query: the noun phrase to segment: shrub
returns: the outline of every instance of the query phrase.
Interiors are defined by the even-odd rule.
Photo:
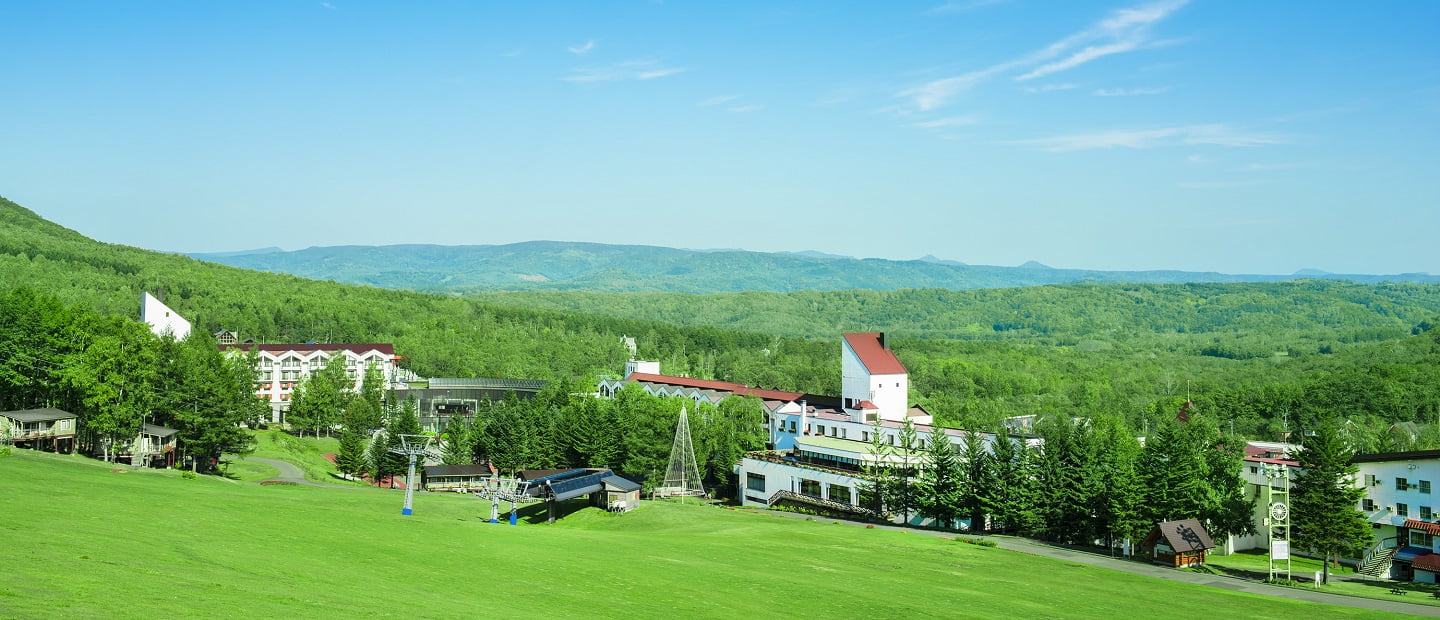
[[[195,471],[189,470],[182,470],[180,474],[180,478],[187,480],[193,480],[198,477]]]
[[[997,547],[997,543],[992,540],[978,538],[956,537],[954,541],[985,547]]]

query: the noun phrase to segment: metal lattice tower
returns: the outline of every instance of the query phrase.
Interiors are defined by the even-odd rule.
[[[400,434],[401,447],[389,449],[391,452],[407,456],[409,465],[405,486],[406,486],[404,505],[402,509],[402,515],[411,515],[413,498],[416,461],[418,456],[430,456],[430,443],[434,438],[425,435]]]
[[[1267,528],[1269,544],[1269,578],[1273,580],[1283,571],[1285,580],[1291,579],[1290,540],[1290,515],[1289,478],[1286,466],[1266,464],[1264,472],[1268,479],[1267,490],[1267,506],[1265,522]]]
[[[701,497],[705,495],[691,439],[686,408],[683,406],[677,426],[664,484],[653,492],[654,497],[675,497],[694,496]]]
[[[521,482],[517,479],[502,479],[493,476],[481,490],[473,493],[477,498],[490,500],[492,504],[492,513],[489,523],[498,523],[499,505],[501,501],[510,501],[510,508],[509,521],[512,526],[517,524],[517,504],[539,501],[539,499],[529,494],[529,482]]]

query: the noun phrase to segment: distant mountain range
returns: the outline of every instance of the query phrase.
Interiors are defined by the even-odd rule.
[[[1165,270],[1147,271],[1108,271],[1053,268],[1031,260],[1017,267],[973,265],[929,256],[911,261],[854,258],[812,251],[771,253],[727,249],[691,250],[662,247],[550,241],[533,241],[504,245],[452,246],[414,245],[313,247],[296,251],[280,251],[274,248],[236,252],[188,254],[197,259],[239,267],[377,287],[451,293],[517,290],[579,290],[601,292],[716,292],[934,288],[961,290],[1091,282],[1168,283],[1213,282],[1269,282],[1305,278],[1341,279],[1365,283],[1394,282],[1440,283],[1440,277],[1421,273],[1389,275],[1333,274],[1308,269],[1293,275],[1233,274]]]

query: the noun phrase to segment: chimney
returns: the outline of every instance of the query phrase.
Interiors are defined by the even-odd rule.
[[[878,336],[879,343],[883,349],[888,349],[888,345],[885,332],[879,332],[879,338]]]

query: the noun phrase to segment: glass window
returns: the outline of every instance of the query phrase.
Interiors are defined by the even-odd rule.
[[[828,497],[831,501],[848,504],[851,503],[851,493],[848,486],[836,484],[830,484],[828,490],[829,495]]]
[[[1419,482],[1418,480],[1419,490],[1420,493],[1429,494],[1431,491],[1431,486],[1430,481],[1420,480]]]
[[[1427,521],[1431,520],[1433,515],[1431,507],[1427,506],[1419,506],[1420,515],[1420,519]]]
[[[746,489],[764,493],[766,480],[764,475],[751,472],[747,472],[746,477]]]
[[[1362,501],[1362,510],[1367,512],[1371,512],[1375,510],[1374,500],[1369,498],[1363,498]]]
[[[806,479],[800,479],[800,494],[821,499],[821,486],[818,481]]]
[[[1432,537],[1428,533],[1416,530],[1411,530],[1409,536],[1410,540],[1409,544],[1412,546],[1423,547],[1431,547]]]
[[[1409,515],[1408,508],[1408,504],[1402,503],[1396,503],[1396,514],[1403,517]]]
[[[1396,490],[1402,491],[1407,490],[1408,485],[1406,478],[1396,478],[1395,482],[1395,486]]]

